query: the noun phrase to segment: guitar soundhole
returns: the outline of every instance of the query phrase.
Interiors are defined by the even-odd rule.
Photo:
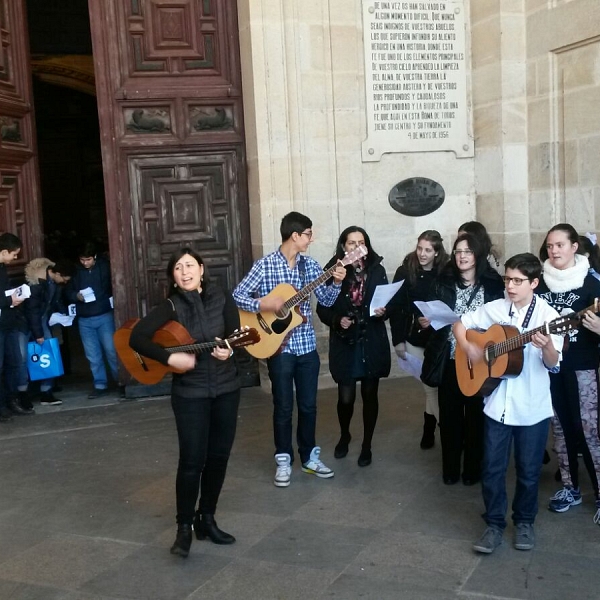
[[[292,316],[291,312],[288,312],[287,315],[272,322],[271,327],[276,334],[280,334],[284,332],[287,328],[291,320]]]

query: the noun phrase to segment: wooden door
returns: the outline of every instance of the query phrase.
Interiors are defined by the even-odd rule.
[[[39,203],[39,180],[35,144],[35,129],[27,27],[23,0],[0,0],[0,232],[9,232],[18,235],[24,243],[18,262],[13,263],[13,268],[19,270],[33,257],[41,255],[43,241],[41,215]]]
[[[165,267],[172,250],[189,243],[201,253],[212,275],[230,290],[249,266],[250,250],[236,6],[235,0],[89,0],[105,183],[109,236],[117,321],[146,313],[166,295]]]

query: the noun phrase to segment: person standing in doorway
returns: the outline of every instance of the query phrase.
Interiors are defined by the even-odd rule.
[[[295,385],[298,410],[297,438],[303,471],[321,478],[331,478],[335,473],[320,460],[320,447],[316,445],[315,438],[317,406],[316,405],[320,362],[316,347],[316,340],[309,298],[298,305],[305,322],[294,328],[281,350],[267,361],[272,388],[274,409],[273,416],[276,470],[274,485],[278,487],[290,486],[293,457],[292,432],[292,419]],[[315,260],[303,255],[314,240],[311,219],[297,212],[291,212],[282,219],[280,229],[282,243],[279,249],[258,260],[232,293],[239,308],[249,312],[276,312],[283,307],[286,299],[276,296],[267,296],[278,284],[287,283],[301,289],[322,275],[323,270]],[[333,273],[334,282],[330,285],[318,285],[314,291],[319,302],[325,306],[332,306],[338,296],[347,270],[339,265]]]
[[[105,359],[115,382],[118,382],[118,362],[113,340],[115,328],[112,299],[112,287],[110,267],[108,260],[98,254],[96,246],[93,242],[86,242],[79,250],[79,265],[67,288],[67,298],[70,303],[75,303],[79,330],[86,357],[89,362],[93,377],[93,389],[88,396],[89,400],[108,394],[108,382]]]

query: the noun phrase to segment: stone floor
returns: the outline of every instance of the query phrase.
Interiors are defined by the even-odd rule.
[[[422,398],[418,383],[408,379],[382,382],[380,418],[373,447],[374,463],[366,468],[358,468],[360,413],[354,416],[354,439],[349,455],[343,461],[332,458],[338,434],[334,390],[321,391],[318,428],[323,460],[337,471],[334,479],[321,481],[294,468],[292,486],[282,489],[274,488],[270,397],[258,388],[244,390],[237,437],[218,513],[219,525],[236,535],[238,542],[229,548],[195,540],[188,560],[172,556],[168,549],[174,538],[174,478],[177,459],[176,436],[167,398],[120,402],[115,395],[90,403],[81,389],[66,390],[62,407],[40,407],[36,416],[16,418],[0,427],[0,600],[229,599],[486,599],[600,599],[600,528],[592,523],[594,511],[589,482],[584,480],[584,503],[561,516],[545,510],[545,502],[555,489],[555,460],[543,470],[540,495],[542,504],[537,523],[537,548],[529,553],[512,549],[510,526],[504,543],[491,557],[473,554],[471,544],[483,530],[480,487],[444,486],[440,478],[440,446],[428,451],[419,450]]]

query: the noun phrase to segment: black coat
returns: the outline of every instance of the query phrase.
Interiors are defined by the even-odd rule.
[[[437,300],[441,300],[454,311],[456,300],[455,279],[449,266],[440,276],[432,286],[429,293],[428,301]],[[479,282],[483,286],[484,294],[484,304],[504,297],[505,286],[501,276],[491,267],[483,273]],[[431,350],[435,350],[431,354],[436,355],[445,344],[451,330],[451,326],[446,326],[439,330],[433,332],[429,338],[426,346]]]
[[[48,277],[45,279],[38,279],[37,283],[30,285],[31,297],[24,303],[26,316],[33,339],[44,338],[43,322],[47,325],[51,314],[55,312],[62,313],[66,313],[66,307],[62,299],[62,287],[56,284],[50,284]]]
[[[388,283],[385,270],[381,264],[382,257],[374,255],[373,260],[367,268],[367,275],[364,290],[362,307],[356,307],[351,303],[349,295],[349,276],[344,279],[341,290],[334,304],[330,307],[317,304],[317,314],[322,322],[330,327],[329,346],[329,368],[335,383],[349,384],[354,381],[352,374],[355,356],[355,352],[362,348],[367,378],[381,378],[389,375],[391,365],[390,348],[384,317],[369,317],[369,311],[371,302],[376,286]],[[350,316],[354,318],[354,324],[346,330],[342,329],[340,323],[343,316]],[[334,264],[336,259],[332,259],[326,268]]]

